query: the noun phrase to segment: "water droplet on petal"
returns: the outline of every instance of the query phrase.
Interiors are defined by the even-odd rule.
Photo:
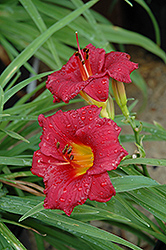
[[[85,120],[86,118],[87,117],[83,116],[82,115],[81,120]]]
[[[87,187],[90,185],[87,183],[85,183],[84,186]]]
[[[60,199],[61,202],[64,202],[65,200],[62,196]]]
[[[106,182],[102,182],[100,185],[103,187],[107,186],[107,182],[105,181]]]

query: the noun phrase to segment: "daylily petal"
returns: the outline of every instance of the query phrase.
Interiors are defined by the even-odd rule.
[[[59,133],[59,134],[65,141],[66,142],[70,140],[77,140],[76,137],[76,131],[81,128],[85,126],[93,121],[95,121],[95,119],[98,119],[100,113],[100,109],[96,106],[94,105],[90,105],[92,106],[87,106],[79,109],[77,110],[71,110],[66,112],[62,112],[60,109],[57,113],[56,111],[56,115],[53,115],[48,118],[46,118],[47,122],[47,124],[51,124],[54,130]]]
[[[67,166],[63,166],[58,168],[54,166],[50,167],[49,170],[48,174],[45,176],[44,180],[46,188],[44,192],[46,194],[46,198],[44,204],[44,208],[58,209],[62,210],[69,216],[73,210],[75,206],[83,204],[87,200],[91,184],[91,177],[86,175],[75,177],[75,173],[73,169],[68,164]]]
[[[39,125],[43,128],[43,132],[41,138],[40,136],[41,141],[39,144],[40,149],[43,154],[57,159],[58,160],[62,161],[64,160],[62,156],[59,152],[56,146],[59,141],[62,147],[64,147],[67,143],[67,138],[63,133],[63,131],[59,130],[57,130],[56,125],[55,127],[53,123],[50,118],[46,118],[42,115],[39,115],[38,119],[39,123]]]
[[[89,199],[101,202],[105,202],[109,201],[112,197],[113,195],[114,197],[116,193],[114,188],[110,180],[109,176],[107,172],[104,173],[99,175],[93,175],[92,179],[92,183],[91,188],[89,194]]]
[[[117,126],[117,124],[113,121],[109,119],[104,118],[102,119],[96,119],[96,121],[82,128],[77,131],[77,135],[82,142],[86,145],[90,145],[94,154],[94,159],[93,168],[90,168],[87,173],[90,174],[98,174],[106,171],[107,170],[111,170],[116,169],[120,162],[128,153],[120,144],[118,140],[118,137],[121,130],[121,128]]]
[[[128,54],[120,52],[111,52],[107,54],[106,54],[104,67],[103,70],[108,72],[109,76],[118,81],[127,83],[131,82],[130,75],[130,73],[134,70],[138,68],[138,64],[135,63],[130,61],[130,57]]]
[[[33,167],[33,169],[31,169],[32,173],[39,176],[40,177],[44,177],[45,173],[47,170],[49,166],[49,161],[50,157],[49,159],[48,156],[43,155],[40,150],[36,150],[38,151],[34,152],[32,165]]]
[[[108,75],[102,76],[101,77],[101,73],[98,77],[100,78],[94,78],[93,81],[90,81],[88,85],[82,90],[92,98],[97,101],[101,102],[105,102],[108,98],[109,88],[109,77]],[[89,78],[91,79],[91,77]]]
[[[100,74],[102,71],[102,69],[104,65],[105,59],[105,50],[101,48],[97,48],[91,44],[89,44],[85,47],[89,49],[89,59],[93,75],[95,76],[97,72],[97,74]]]
[[[58,102],[62,100],[67,103],[68,103],[70,99],[74,98],[89,82],[89,80],[87,81],[83,81],[81,75],[77,62],[75,55],[73,55],[65,65],[60,70],[53,73],[49,76],[48,75],[48,79],[46,82],[46,86],[50,91],[53,95],[54,99],[54,102]]]

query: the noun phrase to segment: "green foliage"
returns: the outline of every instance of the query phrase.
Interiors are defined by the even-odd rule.
[[[68,109],[76,104],[80,108],[82,104],[82,99],[76,98],[67,104],[63,103],[53,104],[53,99],[49,91],[43,90],[40,94],[34,95],[45,86],[45,77],[54,71],[49,71],[42,73],[35,72],[33,68],[29,63],[29,59],[33,56],[37,58],[51,70],[57,70],[64,64],[73,53],[76,45],[74,32],[78,31],[80,38],[81,48],[89,43],[99,47],[103,47],[107,52],[114,49],[113,43],[138,45],[159,57],[166,63],[166,54],[159,46],[159,30],[154,16],[143,1],[136,1],[145,8],[152,20],[155,30],[157,44],[142,35],[115,26],[103,16],[90,9],[98,0],[92,0],[84,4],[79,0],[64,1],[58,0],[29,0],[1,1],[0,8],[0,40],[11,61],[0,77],[0,183],[0,249],[26,249],[7,227],[5,223],[18,225],[29,229],[33,228],[38,249],[44,249],[43,239],[58,249],[68,249],[69,246],[79,250],[85,249],[89,250],[94,249],[116,250],[123,249],[117,243],[136,250],[142,249],[122,238],[91,225],[91,220],[102,220],[132,233],[149,244],[154,245],[154,238],[158,239],[166,243],[166,228],[164,222],[166,222],[166,185],[161,185],[151,178],[144,176],[141,169],[142,165],[166,166],[166,159],[134,158],[130,157],[123,160],[117,170],[110,172],[110,176],[117,193],[118,194],[107,203],[100,203],[88,201],[84,205],[76,207],[70,218],[61,211],[57,210],[43,210],[43,197],[36,196],[29,190],[42,194],[42,183],[41,178],[32,175],[30,171],[34,151],[38,149],[40,131],[37,120],[38,115],[42,113],[48,114],[56,112],[59,108]],[[144,134],[143,141],[157,141],[166,140],[166,132],[156,121],[154,125],[142,122],[142,130],[140,140]],[[4,108],[11,98],[34,80],[41,82],[32,93],[27,93],[9,108]],[[139,72],[132,74],[132,79],[143,95],[145,104],[147,100],[147,86]],[[25,80],[20,80],[22,65],[33,75]],[[135,142],[134,135],[120,135],[121,142]],[[153,215],[157,223],[153,222],[141,212],[140,207],[144,208]],[[115,120],[119,126],[127,126],[122,120],[124,116],[116,116]],[[138,126],[141,122],[135,121]]]

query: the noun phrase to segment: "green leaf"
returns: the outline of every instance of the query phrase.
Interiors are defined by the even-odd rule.
[[[145,107],[147,103],[147,96],[148,98],[147,91],[147,86],[145,81],[141,75],[140,75],[138,71],[134,71],[133,73],[132,71],[131,78],[134,83],[138,88],[139,89],[140,89],[142,93],[144,98],[143,101],[142,105],[139,111],[140,111],[145,108]]]
[[[109,241],[117,243],[122,244],[131,248],[134,250],[141,250],[140,248],[136,246],[131,243],[126,241],[119,237],[107,232],[94,227],[86,223],[81,222],[77,220],[75,220],[66,216],[58,214],[53,210],[44,210],[44,211],[34,214],[32,217],[43,222],[55,227],[57,227],[73,234],[77,234],[77,233],[90,236],[99,239],[103,240],[103,239],[109,243]],[[0,208],[4,210],[9,212],[22,214],[26,213],[29,209],[34,207],[38,201],[29,198],[9,197],[2,197],[0,200]]]
[[[57,22],[44,32],[38,37],[29,45],[25,48],[25,50],[20,53],[18,57],[14,59],[10,65],[5,69],[0,77],[0,82],[2,87],[4,87],[12,77],[23,64],[29,59],[44,42],[53,34],[58,30],[60,29],[73,20],[81,14],[87,9],[89,8],[97,2],[99,0],[91,0],[83,6],[77,9],[68,15],[64,17],[64,18]]]
[[[42,73],[36,76],[31,77],[19,83],[13,87],[11,88],[5,93],[4,98],[4,103],[6,103],[13,95],[26,86],[30,83],[35,80],[37,80],[48,75],[52,73],[53,72],[44,72],[46,73]]]
[[[4,101],[4,93],[2,88],[0,85],[0,114],[2,114]]]
[[[133,4],[128,0],[123,0],[132,7],[133,7]]]
[[[156,181],[150,178],[142,176],[136,176],[132,175],[134,176],[123,176],[119,177],[111,178],[111,181],[117,193],[122,192],[138,189],[142,188],[143,187],[147,187],[159,185]]]
[[[159,47],[161,42],[160,39],[160,29],[154,15],[153,14],[151,10],[148,5],[147,5],[145,1],[141,0],[134,0],[143,7],[146,11],[151,19],[152,22],[155,30],[156,42]]]
[[[147,189],[141,189],[138,191],[130,191],[130,197],[138,204],[142,206],[151,213],[155,216],[162,220],[166,222],[166,199],[155,191],[155,189],[145,188]]]
[[[131,164],[143,164],[158,166],[166,166],[166,161],[165,159],[161,159],[145,158],[137,158],[135,159],[128,159],[121,161],[120,166],[123,166]]]
[[[13,157],[6,157],[0,156],[0,161],[1,165],[6,165],[21,166],[31,166],[32,164],[32,159],[24,159]]]
[[[26,249],[22,244],[7,227],[5,224],[0,222],[0,235],[1,235],[6,239],[7,239],[9,250],[10,248],[11,247],[16,250],[26,250]]]
[[[20,222],[33,215],[43,210],[44,210],[43,204],[45,203],[43,201],[41,202],[26,212],[19,220],[19,222]]]
[[[29,141],[17,133],[13,131],[6,130],[2,129],[0,129],[0,130],[8,135],[13,138],[19,140],[21,140],[27,143],[31,143]]]
[[[42,33],[47,30],[47,28],[41,16],[35,6],[31,0],[19,0],[31,17],[39,29],[41,33]],[[49,38],[47,42],[48,44],[48,46],[59,68],[62,66],[62,65],[59,58],[57,51],[55,48],[55,46],[51,38]]]
[[[163,131],[166,132],[165,128],[159,123],[157,121],[153,121],[154,124],[158,129]]]
[[[112,25],[98,24],[100,28],[103,32],[105,35],[105,36],[110,42],[124,44],[134,44],[140,46],[158,56],[165,62],[166,62],[166,53],[160,48],[152,41],[148,38],[135,32],[126,30],[122,28],[115,26]]]

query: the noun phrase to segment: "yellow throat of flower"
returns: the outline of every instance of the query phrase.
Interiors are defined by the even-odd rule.
[[[76,171],[76,174],[77,176],[82,175],[87,172],[88,169],[93,166],[94,156],[94,155],[91,148],[88,146],[82,144],[78,144],[72,143],[73,151],[72,149],[72,154],[74,157],[72,161],[70,163]]]

